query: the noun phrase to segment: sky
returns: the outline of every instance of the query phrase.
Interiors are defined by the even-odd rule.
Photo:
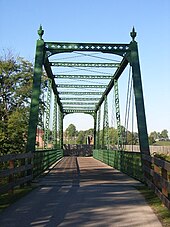
[[[138,44],[145,105],[146,116],[148,132],[156,131],[160,132],[164,129],[168,130],[170,137],[170,106],[169,102],[170,98],[170,6],[170,0],[85,0],[31,0],[27,1],[19,0],[0,0],[0,7],[1,11],[0,18],[0,53],[2,56],[3,50],[11,50],[16,54],[30,61],[34,62],[36,40],[38,39],[37,30],[41,23],[45,32],[43,37],[45,41],[59,41],[82,42],[130,43],[131,39],[129,34],[134,26],[137,32],[136,40]],[[77,114],[79,115],[69,115],[65,117],[64,124],[65,129],[71,123],[75,124],[77,130],[85,130],[93,127],[93,120],[91,116]],[[120,100],[124,99],[126,90],[124,83],[120,89]]]

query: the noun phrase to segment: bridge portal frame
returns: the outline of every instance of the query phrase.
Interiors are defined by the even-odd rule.
[[[60,139],[62,140],[60,144],[62,149],[63,141],[63,121],[65,114],[74,113],[73,111],[64,112],[63,108],[55,82],[55,75],[53,75],[49,60],[48,58],[54,54],[77,51],[88,51],[107,53],[118,55],[122,57],[122,60],[100,99],[94,110],[87,110],[82,112],[90,114],[94,117],[94,126],[96,131],[96,120],[97,113],[105,99],[113,87],[115,80],[118,80],[121,75],[129,62],[132,68],[132,73],[133,85],[135,100],[137,122],[139,137],[140,149],[141,153],[146,154],[150,154],[149,147],[147,128],[145,112],[143,93],[140,66],[139,59],[137,42],[135,41],[136,33],[134,27],[130,34],[133,40],[128,44],[92,43],[77,43],[55,42],[44,42],[43,37],[44,31],[41,25],[38,31],[39,39],[37,40],[35,57],[34,72],[32,94],[30,112],[29,124],[28,131],[27,152],[32,151],[30,152],[35,152],[36,134],[36,130],[38,122],[39,101],[40,93],[41,82],[41,78],[43,71],[43,66],[51,81],[51,85],[57,101],[59,107],[60,115]],[[94,147],[96,147],[96,138],[94,139]],[[97,133],[95,131],[94,135],[96,137]]]

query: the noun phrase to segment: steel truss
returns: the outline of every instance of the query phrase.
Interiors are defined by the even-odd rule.
[[[58,105],[58,111],[60,114],[59,118],[61,147],[63,142],[63,119],[65,114],[80,112],[92,114],[96,122],[97,113],[105,99],[113,87],[115,83],[119,78],[128,64],[132,65],[132,73],[134,93],[135,99],[137,120],[139,137],[140,149],[142,153],[149,154],[149,147],[145,112],[142,87],[141,76],[137,43],[135,40],[136,34],[134,28],[131,33],[132,40],[129,44],[97,43],[79,43],[57,42],[45,42],[42,37],[44,33],[41,25],[38,31],[39,37],[37,41],[35,61],[34,70],[33,87],[30,112],[28,135],[27,151],[35,151],[36,135],[36,130],[38,123],[39,99],[40,95],[41,79],[44,67],[48,77],[51,79],[51,87],[56,97]],[[72,53],[73,51],[107,53],[117,55],[123,59],[118,63],[94,62],[54,62],[54,60],[50,62],[49,57],[55,54],[64,53]],[[98,98],[98,102],[93,109],[88,109],[85,107],[77,108],[76,109],[72,103],[68,109],[63,108],[64,103],[62,99],[63,98],[70,100],[72,98],[74,102],[79,101],[73,98],[75,97],[80,98]],[[92,75],[89,77],[83,74],[76,75],[55,75],[53,68],[59,67],[74,67],[78,68],[83,67],[88,69]],[[77,79],[90,80],[91,83],[84,81],[74,85],[68,80],[66,86],[62,82],[58,83],[62,77],[68,79]],[[110,78],[110,73],[108,74],[104,72],[97,72],[94,70],[89,70],[90,67],[105,68],[111,67],[111,70],[115,70]],[[101,85],[100,81],[96,81],[96,79],[100,80],[101,79],[109,79],[107,85]],[[71,91],[65,91],[66,88],[75,88]],[[107,110],[104,115],[107,119]],[[99,92],[99,89],[104,89],[104,91]],[[81,91],[77,90],[81,88]]]

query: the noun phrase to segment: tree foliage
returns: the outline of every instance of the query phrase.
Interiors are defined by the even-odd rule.
[[[25,148],[26,138],[26,134],[28,122],[29,109],[31,92],[33,73],[33,67],[31,63],[27,61],[22,58],[18,58],[14,57],[11,53],[9,53],[0,58],[0,149],[2,154],[18,152],[23,152]]]

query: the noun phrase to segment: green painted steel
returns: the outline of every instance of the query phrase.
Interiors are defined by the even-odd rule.
[[[97,112],[99,108],[102,104],[104,102],[105,96],[107,96],[111,90],[113,88],[115,79],[118,80],[121,75],[128,64],[128,61],[126,57],[123,57],[123,58],[120,64],[120,67],[118,67],[112,78],[109,83],[104,92],[103,92],[98,104],[96,107],[95,113],[96,112]]]
[[[39,36],[40,36],[39,40],[37,40],[36,51],[35,59],[34,70],[33,84],[31,102],[30,113],[28,131],[28,135],[26,151],[29,152],[33,152],[35,151],[36,137],[37,127],[38,123],[39,105],[39,98],[41,91],[41,79],[43,71],[42,68],[44,60],[45,51],[44,48],[44,41],[42,38],[42,36],[44,32],[42,29],[41,25],[40,28],[38,31]]]
[[[108,150],[109,144],[108,131],[109,127],[108,114],[108,109],[107,96],[105,96],[104,107],[103,121],[103,125],[102,138],[102,149],[105,149],[106,146]]]
[[[83,96],[87,95],[88,96],[95,96],[93,95],[98,96],[99,96],[103,94],[103,92],[95,92],[91,91],[87,92],[73,92],[75,91],[71,92],[72,91],[68,92],[69,91],[65,92],[63,91],[58,93],[61,95],[74,95],[81,96],[79,95]]]
[[[74,105],[72,106],[76,105],[87,106],[91,106],[91,105],[95,106],[96,103],[94,102],[95,103],[90,102],[92,103],[88,102],[63,102],[63,108],[67,106],[68,105]]]
[[[65,114],[79,113],[81,113],[84,112],[82,113],[93,115],[94,114],[94,110],[86,109],[88,110],[80,109],[66,109],[62,112]]]
[[[52,139],[53,147],[56,148],[57,148],[57,99],[55,94],[54,98],[54,102],[53,117],[53,126],[52,135]]]
[[[96,52],[109,53],[118,55],[123,56],[129,51],[129,44],[125,44],[101,43],[77,43],[59,42],[45,42],[45,45],[46,51],[48,55],[49,56],[60,53],[77,51],[81,51],[81,52],[85,51],[92,52]]]
[[[114,80],[114,93],[115,103],[116,119],[117,124],[118,136],[118,146],[119,150],[122,150],[123,141],[122,138],[122,132],[121,125],[120,112],[119,97],[118,84],[118,80]]]
[[[57,102],[59,106],[60,110],[61,112],[62,110],[62,104],[60,100],[59,93],[56,86],[56,82],[55,82],[52,70],[50,66],[49,61],[47,57],[47,55],[44,62],[44,67],[46,72],[48,76],[48,78],[50,78],[52,82],[52,89],[57,98]]]
[[[51,149],[49,150],[36,150],[34,154],[33,163],[33,176],[34,178],[38,176],[46,170],[48,170],[50,166],[63,157],[63,150],[59,150],[55,149],[51,150]]]
[[[100,99],[98,98],[93,98],[93,99],[89,97],[88,98],[78,97],[79,98],[75,97],[70,97],[66,98],[61,98],[63,105],[64,104],[66,103],[64,102],[63,101],[74,101],[72,100],[76,101],[74,100],[79,101],[83,101],[87,102],[88,101],[89,102],[90,100],[93,104],[94,101],[98,101]]]
[[[105,80],[112,79],[113,76],[111,75],[104,75],[106,74],[98,75],[78,75],[74,74],[76,75],[72,74],[74,75],[70,74],[61,74],[57,75],[54,75],[55,78],[62,79],[98,79]]]
[[[51,79],[48,79],[48,84],[47,99],[45,108],[46,116],[45,120],[44,135],[44,148],[48,148],[49,138],[50,134],[49,136],[49,128],[50,118],[51,102],[51,95],[52,91],[51,86],[52,88],[52,83]]]
[[[101,106],[98,111],[98,127],[97,140],[97,147],[99,150],[100,146],[100,129],[101,115]]]
[[[135,40],[136,34],[134,28],[131,33],[132,41],[128,44],[91,43],[79,43],[57,42],[44,42],[42,38],[43,33],[42,26],[38,31],[40,38],[37,42],[36,56],[35,60],[34,77],[29,126],[28,137],[27,151],[35,151],[35,145],[36,131],[38,120],[38,111],[40,91],[42,70],[43,65],[50,80],[51,78],[51,85],[53,92],[56,96],[58,107],[58,125],[60,148],[63,146],[63,119],[66,114],[73,113],[84,113],[91,114],[94,118],[95,147],[100,148],[100,139],[103,150],[105,146],[104,141],[107,141],[105,129],[108,128],[108,110],[106,97],[114,86],[116,88],[118,80],[128,64],[130,63],[132,70],[133,85],[135,98],[138,129],[140,146],[141,152],[144,153],[149,154],[149,148],[145,113],[143,96],[139,60],[137,44]],[[74,51],[89,52],[95,52],[115,54],[123,57],[120,63],[111,63],[76,62],[59,62],[49,61],[49,57],[55,54],[64,53],[69,53]],[[52,66],[58,74],[56,67],[101,67],[108,68],[116,67],[116,68],[113,74],[102,73],[94,70],[82,69],[82,70],[90,71],[91,76],[84,74],[73,75],[65,74],[53,75]],[[120,151],[115,151],[113,156],[111,151],[105,151],[103,154],[100,150],[97,155],[102,159],[109,163],[114,159],[114,164],[120,168],[131,168],[126,166],[126,164],[130,158],[130,154],[120,153]],[[104,138],[102,142],[100,136],[100,124],[101,106],[104,101],[104,117],[103,124]],[[117,119],[119,119],[120,115],[118,93],[118,88],[115,99],[117,107],[116,111]],[[92,102],[89,100],[88,109],[84,103],[83,105],[83,100],[88,102],[89,98],[93,100],[94,108],[89,108]],[[72,83],[75,82],[68,79],[76,79],[76,84]],[[98,133],[96,133],[96,127],[98,124]],[[67,79],[64,83],[63,78]],[[97,105],[94,100],[98,101]],[[74,100],[71,104],[70,100]],[[98,89],[105,89],[103,91]],[[107,85],[103,85],[106,83],[107,81]],[[123,164],[126,167],[122,167]]]
[[[136,33],[134,29],[133,30],[131,34],[133,40],[130,44],[130,54],[128,57],[129,60],[132,67],[132,71],[133,87],[135,99],[136,111],[137,120],[139,139],[140,147],[140,151],[145,154],[150,154],[148,137],[146,120],[144,102],[142,85],[140,68],[138,50],[137,43],[134,39],[136,35]]]
[[[91,67],[89,68],[93,67],[100,68],[100,67],[105,68],[113,68],[117,67],[116,68],[120,66],[120,64],[118,63],[96,63],[82,62],[84,63],[80,62],[50,62],[50,66],[65,67]]]
[[[94,146],[93,144],[94,150],[96,148],[96,144],[97,140],[96,136],[97,136],[96,130],[97,126],[97,113],[94,113],[93,118],[94,116]]]
[[[93,156],[94,158],[103,162],[110,166],[115,168],[127,174],[132,177],[137,179],[140,181],[144,182],[144,177],[142,167],[141,156],[142,156],[140,152],[131,152],[115,150],[103,150],[95,149],[97,150],[93,150]]]
[[[58,115],[59,119],[59,137],[60,145],[60,149],[63,149],[63,122],[64,116],[63,112],[59,111],[59,117]]]
[[[80,85],[76,84],[57,84],[57,87],[60,88],[81,88],[79,89],[84,88],[96,88],[94,89],[101,88],[105,88],[108,86],[106,85],[96,85],[98,84],[94,85],[90,85],[78,84]]]

